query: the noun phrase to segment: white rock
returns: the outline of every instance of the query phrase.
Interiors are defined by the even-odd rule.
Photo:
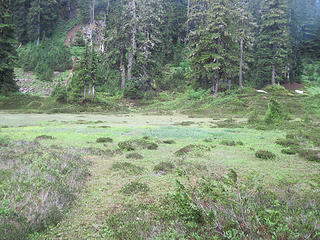
[[[262,90],[256,90],[257,92],[262,93],[268,93],[266,91]]]
[[[304,94],[304,91],[300,90],[295,90],[296,93],[300,94]]]

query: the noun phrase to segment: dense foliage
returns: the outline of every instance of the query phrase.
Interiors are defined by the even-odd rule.
[[[302,1],[274,0],[270,1],[254,0],[183,0],[176,1],[168,0],[153,1],[139,0],[83,0],[71,1],[13,0],[8,8],[11,12],[13,21],[17,40],[23,44],[29,43],[20,50],[20,64],[26,70],[35,71],[41,80],[51,80],[54,71],[64,71],[72,67],[70,49],[62,44],[63,40],[53,41],[49,38],[58,30],[56,22],[67,23],[77,19],[74,24],[82,22],[83,27],[71,41],[72,53],[81,63],[80,53],[83,46],[88,45],[89,51],[97,50],[94,70],[94,74],[83,62],[76,67],[75,77],[83,79],[83,72],[90,71],[86,80],[81,80],[83,87],[76,83],[76,89],[68,88],[84,98],[94,95],[94,91],[114,94],[124,90],[124,97],[143,98],[146,91],[176,90],[183,91],[190,85],[194,89],[210,89],[214,93],[228,89],[245,86],[260,87],[270,84],[306,81],[312,82],[311,75],[302,68],[319,56],[320,49],[319,40],[319,2],[315,0]]]

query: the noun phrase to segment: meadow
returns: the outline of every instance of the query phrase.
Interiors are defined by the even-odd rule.
[[[175,113],[165,114],[151,114],[146,106],[145,111],[122,114],[111,113],[41,114],[4,111],[0,113],[1,137],[0,159],[1,183],[0,230],[4,232],[4,239],[212,239],[320,239],[319,189],[320,183],[318,141],[314,131],[309,134],[303,129],[319,129],[317,120],[307,124],[308,119],[289,119],[284,127],[267,127],[263,124],[250,124],[247,116],[221,116],[215,117]]]

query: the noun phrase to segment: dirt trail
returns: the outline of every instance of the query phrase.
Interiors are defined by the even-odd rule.
[[[71,44],[75,39],[75,37],[78,31],[81,31],[82,26],[83,26],[82,24],[78,24],[69,31],[66,36],[65,43],[68,46],[72,45]]]

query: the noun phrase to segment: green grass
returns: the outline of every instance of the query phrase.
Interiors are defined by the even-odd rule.
[[[157,211],[170,194],[177,191],[176,179],[178,179],[191,195],[193,187],[198,186],[200,179],[210,176],[214,178],[228,174],[231,168],[237,175],[237,179],[248,187],[247,178],[255,186],[262,184],[265,189],[275,195],[274,201],[281,197],[285,187],[292,189],[300,196],[313,192],[313,196],[318,196],[320,164],[316,161],[308,161],[307,157],[315,156],[313,151],[317,151],[319,134],[317,97],[299,99],[305,103],[313,103],[307,106],[311,121],[304,120],[305,109],[298,110],[292,120],[276,127],[265,125],[262,121],[266,107],[262,104],[267,104],[268,100],[259,99],[259,103],[248,99],[248,104],[260,104],[262,108],[257,110],[259,119],[247,124],[247,113],[239,108],[234,114],[228,111],[222,114],[222,110],[217,110],[217,115],[211,110],[202,112],[204,116],[200,116],[197,109],[186,116],[179,113],[172,113],[168,115],[158,115],[144,112],[149,106],[144,107],[140,113],[130,113],[123,114],[115,113],[39,114],[0,112],[1,140],[5,145],[9,137],[13,141],[33,141],[40,136],[39,145],[49,149],[72,148],[93,164],[89,167],[90,175],[86,179],[86,187],[58,224],[48,226],[47,230],[30,235],[29,239],[129,239],[155,228],[154,223],[168,216],[171,222],[159,222],[161,228],[158,235],[149,235],[157,239],[172,239],[172,235],[181,240],[185,235],[175,227],[180,225],[171,225],[172,222],[183,224],[170,213],[178,206],[168,204],[169,208]],[[297,154],[283,154],[284,147],[297,144],[306,148],[305,156]],[[138,155],[128,156],[131,152],[118,148],[121,142],[132,143]],[[260,150],[271,152],[276,155],[274,159],[258,159],[255,153]],[[195,146],[186,154],[177,156],[175,153],[187,146]],[[159,146],[152,150],[144,147],[146,143],[153,143]],[[107,143],[98,143],[96,139],[113,139]],[[168,102],[163,104],[160,109],[172,109]],[[116,222],[120,223],[126,231],[117,229]],[[287,108],[291,111],[297,106],[293,103]],[[287,102],[291,96],[285,96],[281,101]],[[142,205],[148,205],[151,209],[142,210]],[[193,95],[188,97],[196,104],[195,100]],[[269,130],[258,130],[259,126]],[[238,192],[232,184],[232,191]],[[289,212],[281,212],[286,217]],[[228,181],[235,177],[231,174]],[[178,103],[182,99],[174,99]],[[136,209],[137,215],[132,215]],[[128,214],[123,216],[125,210]],[[148,239],[142,237],[136,239]],[[219,122],[224,124],[219,126]]]

